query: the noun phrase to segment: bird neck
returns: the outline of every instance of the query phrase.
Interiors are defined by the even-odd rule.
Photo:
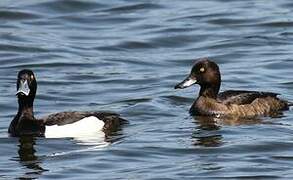
[[[33,115],[33,106],[34,98],[30,97],[21,97],[23,98],[18,98],[18,102],[19,106],[18,110],[18,114],[26,114],[34,116]]]
[[[199,96],[207,97],[211,98],[216,99],[220,88],[220,85],[201,85],[200,92],[199,91]]]

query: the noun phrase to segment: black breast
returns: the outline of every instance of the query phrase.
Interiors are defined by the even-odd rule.
[[[13,128],[11,128],[11,130],[10,134],[13,136],[44,136],[45,130],[45,126],[43,122],[44,121],[33,119],[27,119],[23,118],[21,119],[20,119],[16,126]]]

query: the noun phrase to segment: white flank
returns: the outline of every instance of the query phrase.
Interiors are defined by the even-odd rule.
[[[105,134],[102,131],[104,124],[104,122],[96,117],[92,116],[91,116],[81,119],[81,120],[74,123],[61,126],[56,125],[50,126],[46,126],[45,137],[48,138],[60,138],[71,137],[77,140],[84,141],[86,144],[87,140],[91,141],[94,139],[100,138],[98,139],[104,138]]]

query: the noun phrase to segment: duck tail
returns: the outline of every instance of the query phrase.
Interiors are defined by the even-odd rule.
[[[291,101],[287,101],[287,104],[288,108],[292,107],[293,106],[293,102]]]

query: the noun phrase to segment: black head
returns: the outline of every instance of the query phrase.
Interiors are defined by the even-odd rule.
[[[180,83],[175,86],[175,89],[182,89],[190,86],[194,84],[199,84],[203,90],[207,88],[212,88],[215,92],[217,94],[219,90],[221,81],[221,78],[219,69],[218,65],[214,62],[206,58],[203,58],[198,61],[195,64],[192,68],[191,72],[187,78]]]
[[[34,99],[37,89],[37,85],[36,78],[34,74],[31,70],[26,69],[19,71],[17,78],[17,90],[16,95],[17,95],[19,99],[28,97]]]
[[[33,134],[37,133],[38,134],[43,133],[45,129],[44,128],[42,122],[43,121],[35,121],[33,110],[33,104],[37,89],[37,85],[36,78],[34,74],[31,70],[25,69],[20,71],[19,72],[17,78],[17,90],[16,94],[18,98],[18,105],[19,103],[18,112],[16,116],[15,116],[10,125],[9,128],[8,132],[13,136],[33,135]]]

